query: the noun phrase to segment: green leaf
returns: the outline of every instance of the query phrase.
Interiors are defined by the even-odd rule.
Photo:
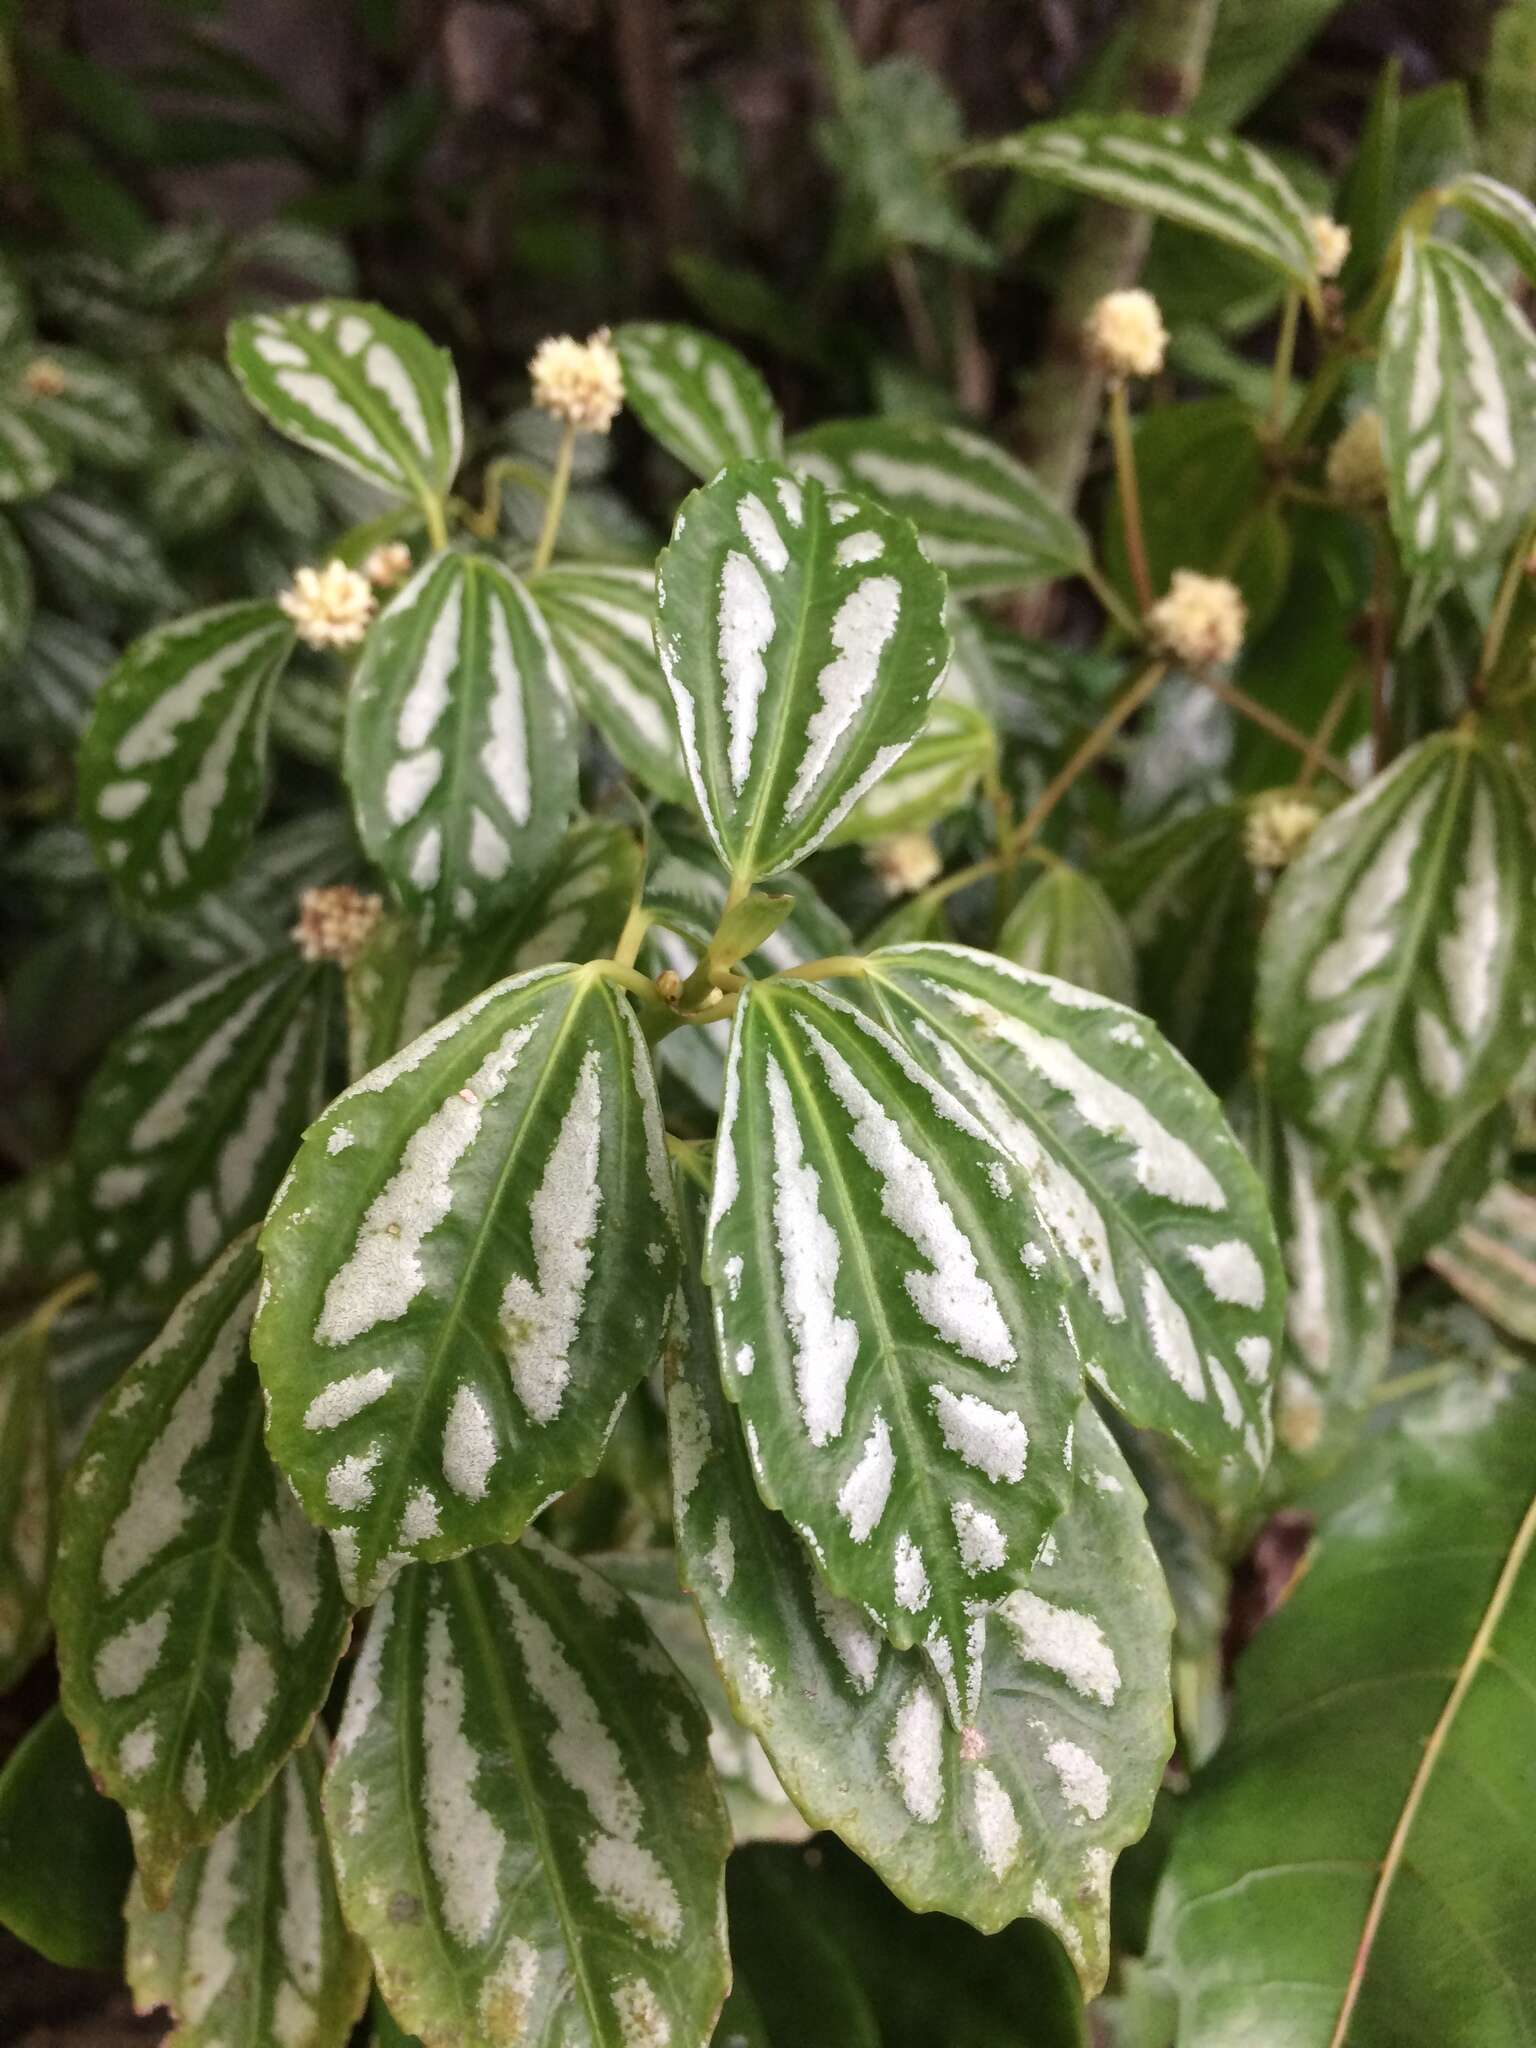
[[[1076,1284],[1068,1324],[1094,1383],[1131,1422],[1171,1435],[1206,1487],[1219,1478],[1223,1491],[1250,1491],[1269,1457],[1268,1405],[1284,1299],[1283,1273],[1261,1186],[1208,1091],[1146,1019],[1102,997],[961,946],[893,947],[870,957],[868,985],[882,1019],[914,1061],[937,1076],[1014,1165],[1047,1246],[1057,1245]]]
[[[49,1639],[48,1593],[57,1529],[59,1480],[56,1419],[51,1385],[47,1376],[44,1338],[36,1324],[24,1324],[0,1335],[0,1694],[9,1690],[34,1662]]]
[[[530,581],[529,589],[546,620],[582,712],[595,724],[620,763],[658,796],[691,806],[692,792],[665,678],[656,654],[652,630],[656,607],[655,580],[652,569],[592,564],[557,564]]]
[[[1000,930],[995,951],[1018,966],[1054,977],[1128,1005],[1135,1005],[1137,982],[1135,953],[1128,930],[1100,884],[1092,876],[1062,864],[1052,864],[1029,886]]]
[[[676,1254],[663,1137],[648,1054],[626,1003],[596,971],[551,966],[502,980],[352,1086],[309,1131],[261,1238],[270,1292],[257,1324],[254,1348],[271,1396],[269,1441],[311,1517],[333,1530],[362,1599],[408,1557],[449,1558],[474,1545],[513,1538],[551,1497],[594,1470],[625,1395],[657,1359],[667,1319]]]
[[[1454,207],[1493,237],[1514,260],[1527,277],[1536,280],[1536,208],[1528,198],[1505,183],[1481,173],[1466,172],[1444,188],[1439,195],[1443,204]]]
[[[158,535],[172,544],[209,537],[227,528],[246,503],[249,493],[248,460],[246,453],[201,440],[173,448],[157,462],[146,482],[145,507]]]
[[[681,324],[627,323],[616,329],[612,340],[622,362],[626,401],[648,432],[701,481],[708,481],[725,465],[741,459],[778,457],[782,448],[782,422],[762,375],[734,348],[706,332]]]
[[[998,737],[988,718],[972,706],[942,695],[934,700],[925,723],[901,760],[856,803],[825,843],[830,846],[860,842],[927,827],[967,802],[983,775],[997,763]]]
[[[1479,1388],[1466,1380],[1402,1415],[1315,1538],[1306,1570],[1242,1656],[1229,1736],[1186,1802],[1155,1920],[1152,1953],[1180,1994],[1179,2048],[1229,2048],[1237,2040],[1299,2048],[1396,2048],[1399,2043],[1514,2044],[1527,2040],[1536,1966],[1523,1917],[1510,1907],[1536,1887],[1536,1806],[1529,1767],[1529,1700],[1536,1683],[1530,1544],[1536,1529],[1536,1399],[1521,1376]]]
[[[822,1863],[818,1844],[815,1864],[777,1852],[733,1856],[727,1870],[727,1903],[733,1976],[732,1993],[722,2016],[711,2048],[883,2048],[875,2009],[859,1980],[852,1954],[825,1923],[818,1879]]]
[[[160,1330],[162,1319],[158,1312],[103,1302],[90,1295],[53,1316],[47,1332],[46,1367],[53,1388],[58,1427],[61,1466],[71,1466],[86,1432],[103,1399],[131,1363]]]
[[[23,654],[26,683],[41,723],[57,743],[74,749],[87,727],[97,691],[117,660],[117,650],[98,632],[56,612],[38,609],[33,613],[30,633]]]
[[[611,956],[639,884],[640,846],[631,831],[597,820],[582,820],[571,830],[549,874],[516,908],[480,930],[428,951],[405,919],[384,919],[348,976],[349,1071],[359,1077],[468,1002],[497,979],[569,958],[581,961]]]
[[[820,479],[829,489],[861,492],[914,523],[926,558],[946,573],[952,591],[968,593],[1015,589],[1079,573],[1090,558],[1085,534],[1026,469],[988,439],[944,422],[895,418],[828,422],[794,439],[787,458],[799,473]]]
[[[83,483],[74,490],[52,490],[46,498],[22,506],[17,516],[44,580],[65,609],[78,607],[82,596],[96,599],[136,617],[185,605],[185,598],[169,570],[156,540],[137,514]]]
[[[1418,1154],[1399,1172],[1380,1172],[1372,1184],[1391,1231],[1399,1269],[1406,1271],[1421,1264],[1427,1254],[1452,1234],[1506,1171],[1516,1134],[1516,1118],[1508,1101],[1502,1101],[1447,1140]]]
[[[1171,1615],[1156,1558],[1142,1528],[1142,1496],[1090,1404],[1080,1405],[1069,1499],[1038,1557],[1019,1556],[1014,1588],[996,1602],[977,1602],[977,1686],[957,1731],[924,1655],[886,1643],[861,1607],[828,1591],[790,1523],[763,1505],[740,1423],[726,1402],[708,1302],[691,1263],[685,1269],[686,1338],[672,1358],[669,1403],[679,1556],[738,1717],[759,1736],[788,1792],[812,1824],[834,1827],[912,1909],[950,1913],[990,1932],[1024,1913],[1046,1921],[1062,1939],[1089,1989],[1101,1982],[1108,1960],[1107,1885],[1114,1854],[1144,1831],[1172,1737],[1166,1670]],[[1002,1534],[983,1506],[985,1487],[964,1485],[954,1501],[972,1558]],[[684,1191],[685,1235],[695,1251],[699,1227]]]
[[[1262,943],[1258,1027],[1270,1084],[1282,1106],[1323,1146],[1327,1171],[1437,1143],[1502,1096],[1527,1054],[1536,1001],[1532,922],[1536,851],[1517,787],[1499,754],[1463,728],[1422,741],[1321,823],[1276,890]]]
[[[787,979],[748,986],[735,1015],[716,1161],[706,1268],[714,1298],[726,1390],[751,1434],[760,1489],[814,1544],[828,1584],[868,1609],[900,1648],[925,1643],[957,1726],[969,1717],[981,1676],[977,1625],[985,1602],[1014,1587],[1072,1493],[1071,1454],[1083,1371],[1066,1318],[1068,1279],[1019,1166],[982,1122],[885,1031],[828,989]]]
[[[942,621],[944,578],[925,560],[908,521],[767,462],[735,465],[685,501],[657,569],[657,645],[672,693],[689,774],[711,837],[735,879],[750,882],[800,861],[838,825],[861,796],[902,756],[941,681],[950,646]]]
[[[81,811],[100,862],[129,903],[161,911],[182,905],[229,878],[249,844],[265,794],[268,723],[273,689],[295,645],[293,627],[274,604],[248,601],[218,607],[155,629],[134,643],[103,683],[80,755]]]
[[[963,140],[963,115],[941,78],[917,55],[903,52],[882,59],[848,80],[837,121],[822,126],[822,148],[846,180],[856,205],[868,220],[870,237],[883,248],[907,246],[926,249],[968,265],[990,265],[994,259],[988,243],[969,225],[944,180],[943,169]],[[851,224],[856,237],[862,222]]]
[[[319,1804],[324,1739],[316,1732],[288,1762],[260,1802],[184,1864],[165,1909],[150,1911],[141,1881],[131,1887],[127,1912],[127,1976],[138,2010],[164,2005],[175,2015],[177,2048],[215,2048],[234,2040],[253,2048],[343,2048],[368,1998],[367,1955],[342,1920]]]
[[[0,1777],[0,1924],[47,1958],[67,1968],[118,1972],[123,1953],[123,1903],[132,1870],[131,1839],[120,1808],[94,1787],[72,1727],[56,1705],[42,1716],[13,1750]]]
[[[1536,337],[1507,294],[1474,259],[1445,243],[1407,237],[1381,340],[1377,374],[1392,526],[1404,563],[1410,570],[1456,572],[1498,551],[1527,513],[1536,459],[1536,411],[1531,400],[1536,377]]]
[[[155,420],[138,379],[119,367],[80,350],[50,344],[36,360],[60,373],[62,388],[44,396],[29,392],[24,371],[14,380],[8,401],[25,407],[34,424],[40,424],[49,438],[61,441],[70,454],[91,468],[105,470],[137,470],[148,462],[155,439]]]
[[[98,1782],[128,1809],[142,1882],[155,1902],[165,1899],[178,1863],[254,1805],[323,1705],[350,1626],[332,1560],[264,1451],[262,1390],[247,1347],[260,1275],[255,1246],[249,1237],[236,1244],[182,1300],[155,1341],[125,1375],[88,1433],[66,1494],[54,1591],[62,1699]]]
[[[462,459],[463,431],[458,381],[450,354],[433,346],[419,328],[372,305],[334,298],[236,320],[229,329],[228,359],[248,398],[281,434],[403,499],[441,498],[451,486]]]
[[[1536,1344],[1536,1194],[1510,1181],[1499,1181],[1449,1239],[1428,1255],[1428,1263],[1465,1299],[1505,1331],[1525,1344]]]
[[[62,437],[52,434],[33,406],[0,401],[0,503],[17,504],[38,498],[55,487],[68,474],[71,466],[70,452]]]
[[[708,1763],[706,1718],[632,1605],[601,1577],[530,1534],[516,1547],[488,1549],[450,1566],[411,1569],[381,1598],[353,1681],[324,1795],[332,1845],[348,1915],[367,1940],[390,2011],[430,2048],[620,2048],[704,2042],[727,1989],[722,1883],[729,1825]]]
[[[93,1264],[109,1280],[161,1302],[175,1299],[233,1235],[260,1218],[306,1123],[322,1098],[330,1006],[320,969],[304,965],[292,951],[253,962],[239,961],[198,981],[139,1019],[115,1040],[87,1092],[75,1136],[74,1155],[84,1233]]]
[[[71,1161],[66,1155],[0,1187],[0,1299],[37,1297],[84,1269],[86,1262],[77,1213],[75,1182]]]
[[[9,349],[24,342],[32,330],[32,311],[26,288],[13,259],[7,256],[0,259],[0,348]]]
[[[454,553],[430,558],[383,613],[371,632],[349,693],[345,759],[363,844],[388,876],[398,900],[419,916],[424,936],[436,941],[514,905],[550,859],[567,826],[577,793],[573,719],[566,676],[541,615],[517,576],[489,558]]]
[[[31,628],[34,608],[34,587],[30,562],[12,525],[0,518],[0,670],[9,669],[21,654]]]
[[[1123,113],[1108,116],[1088,115],[1035,124],[1015,135],[971,149],[960,161],[971,166],[1000,166],[1197,230],[1249,253],[1312,294],[1318,287],[1308,209],[1275,164],[1259,150],[1218,129],[1194,121]]]

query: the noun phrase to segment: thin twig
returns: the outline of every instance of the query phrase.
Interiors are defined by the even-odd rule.
[[[1011,850],[1015,855],[1027,848],[1079,777],[1102,755],[1117,732],[1152,693],[1167,671],[1167,662],[1159,659],[1152,662],[1113,704],[1036,799],[1018,825]]]
[[[895,244],[888,251],[887,264],[910,339],[919,364],[925,374],[936,380],[942,380],[945,366],[943,346],[922,291],[914,260],[909,249]]]
[[[1138,604],[1143,614],[1151,608],[1153,594],[1145,544],[1128,396],[1124,379],[1116,378],[1111,382],[1109,397],[1109,420],[1128,561]]]
[[[1199,677],[1203,684],[1225,703],[1309,760],[1313,760],[1347,788],[1354,787],[1347,766],[1319,746],[1316,736],[1309,736],[1247,693],[1223,678],[1208,674]]]
[[[1326,750],[1349,703],[1355,694],[1366,672],[1362,667],[1354,667],[1348,674],[1333,695],[1307,749],[1296,783],[1298,790],[1308,787],[1323,764]]]

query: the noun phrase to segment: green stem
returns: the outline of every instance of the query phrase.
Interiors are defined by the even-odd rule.
[[[1268,424],[1272,433],[1278,433],[1283,424],[1290,393],[1301,301],[1300,289],[1293,285],[1287,290],[1274,362]]]
[[[1117,378],[1111,382],[1109,397],[1109,419],[1128,560],[1137,603],[1143,615],[1151,608],[1153,595],[1144,537],[1128,396],[1125,381]]]
[[[435,493],[427,492],[422,495],[421,502],[430,548],[433,553],[441,553],[447,549],[449,542],[445,511],[441,497]]]
[[[776,978],[788,978],[816,981],[838,978],[858,978],[868,974],[868,962],[859,956],[844,955],[825,957],[781,970]]]
[[[1325,750],[1317,735],[1310,737],[1266,706],[1226,680],[1206,674],[1201,680],[1214,694],[1236,711],[1300,754],[1315,769],[1320,766],[1345,787],[1352,789],[1354,784],[1345,765]]]
[[[1167,663],[1160,659],[1152,661],[1108,710],[1027,811],[1016,832],[1014,850],[1021,851],[1029,845],[1082,774],[1101,756],[1116,733],[1150,696],[1167,671]]]
[[[1533,517],[1521,532],[1505,568],[1484,637],[1477,670],[1470,692],[1472,704],[1480,706],[1486,695],[1488,683],[1502,647],[1517,595],[1536,541],[1536,517]]]
[[[575,423],[567,422],[558,449],[542,526],[531,567],[531,574],[537,575],[548,567],[553,556],[571,479],[576,431]]]
[[[1096,565],[1089,562],[1082,571],[1083,578],[1113,622],[1134,639],[1142,639],[1144,632],[1143,624]]]
[[[96,1288],[98,1284],[95,1273],[86,1272],[76,1275],[62,1285],[36,1308],[27,1322],[28,1333],[39,1341],[46,1341],[53,1324],[62,1313],[76,1301]]]
[[[645,934],[653,921],[652,914],[639,901],[631,906],[615,948],[613,957],[616,965],[632,967]]]

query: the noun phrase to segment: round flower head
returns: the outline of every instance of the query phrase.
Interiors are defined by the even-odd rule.
[[[279,605],[293,622],[300,639],[313,648],[342,648],[357,645],[363,640],[374,613],[376,599],[368,578],[334,558],[322,571],[306,565],[297,570],[292,585],[279,596]]]
[[[1249,864],[1257,870],[1281,870],[1290,864],[1308,841],[1322,816],[1321,807],[1307,796],[1282,790],[1267,792],[1251,806],[1244,821],[1243,836],[1244,851]]]
[[[1212,577],[1187,569],[1174,570],[1169,591],[1151,607],[1146,619],[1157,648],[1193,670],[1232,663],[1241,649],[1246,621],[1246,608],[1237,586],[1225,578]]]
[[[1088,354],[1111,377],[1151,376],[1162,370],[1168,338],[1156,300],[1144,289],[1134,288],[1112,292],[1097,300],[1085,324],[1084,333]]]
[[[1344,504],[1362,509],[1384,502],[1388,486],[1380,413],[1371,408],[1358,413],[1334,441],[1327,455],[1325,470],[1327,484],[1334,497]]]
[[[299,899],[299,919],[290,933],[300,954],[307,962],[333,961],[345,969],[354,963],[382,914],[382,898],[361,892],[348,884],[306,889]]]
[[[64,367],[54,358],[45,355],[33,358],[26,366],[22,375],[22,383],[29,396],[40,399],[49,399],[62,395],[67,388],[68,378]]]
[[[401,584],[412,570],[412,557],[410,549],[404,542],[394,541],[381,544],[372,549],[363,564],[363,574],[374,590],[389,590]]]
[[[568,335],[548,338],[540,343],[529,363],[533,404],[579,430],[606,434],[624,402],[624,388],[621,361],[604,328],[580,343]]]
[[[931,838],[924,832],[912,831],[895,835],[877,842],[868,849],[867,860],[889,895],[895,897],[914,893],[936,879],[942,870],[942,860]]]
[[[1334,278],[1340,273],[1349,254],[1351,245],[1351,231],[1325,214],[1311,216],[1309,224],[1311,232],[1316,266],[1320,278],[1326,280]]]

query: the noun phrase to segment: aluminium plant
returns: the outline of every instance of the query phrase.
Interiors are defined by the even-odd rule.
[[[5,1197],[2,1278],[21,1309],[0,1350],[0,1669],[18,1678],[55,1635],[62,1698],[0,1779],[0,1820],[17,1840],[69,1785],[79,1867],[48,1897],[18,1862],[0,1882],[3,1916],[51,1954],[114,1961],[127,1820],[126,1974],[137,2002],[171,2008],[182,2044],[341,2048],[375,1987],[372,2038],[447,2048],[685,2048],[798,2039],[756,1937],[773,1899],[724,1884],[732,1840],[830,1830],[908,1907],[992,1931],[1037,1922],[1026,1984],[1043,2040],[1082,2041],[1084,1998],[1113,2039],[1191,2044],[1530,2041],[1536,1474],[1530,1197],[1511,1176],[1536,1009],[1533,691],[1536,340],[1493,263],[1536,274],[1536,210],[1475,174],[1417,197],[1370,263],[1340,286],[1349,240],[1250,145],[1184,120],[1080,116],[970,154],[1219,239],[1278,281],[1282,346],[1265,398],[1131,408],[1165,361],[1164,320],[1145,291],[1114,294],[1090,318],[1118,489],[1101,546],[993,441],[932,419],[851,418],[788,437],[763,379],[718,338],[656,323],[542,345],[533,397],[560,425],[536,539],[504,516],[527,463],[469,458],[454,365],[413,326],[338,299],[236,320],[229,363],[269,426],[369,486],[368,514],[282,588],[154,624],[107,677],[78,754],[80,816],[126,919],[200,934],[182,981],[107,1047],[63,1158]],[[348,805],[357,838],[326,874],[295,878],[291,821],[263,824],[285,672],[300,657],[344,687],[344,736],[313,825]],[[1348,614],[1364,618],[1302,727],[1248,665],[1307,523],[1326,528]],[[696,479],[652,568],[569,516],[584,449],[624,407]],[[1213,706],[1286,765],[1134,826],[1141,737]],[[1320,1518],[1307,1572],[1222,1688],[1225,1568],[1283,1506]],[[999,600],[1078,578],[1105,613],[1099,667],[1016,633]],[[1111,1875],[1159,1808],[1174,1836],[1142,1942],[1112,1935]],[[1398,1278],[1428,1261],[1471,1304],[1453,1341],[1398,1308]],[[897,905],[854,931],[831,901],[853,850]],[[1214,541],[1178,479],[1200,461],[1227,486]],[[1096,769],[1140,714],[1119,818]],[[1294,379],[1302,321],[1316,326],[1316,368]],[[1383,1384],[1395,1343],[1429,1359]]]

